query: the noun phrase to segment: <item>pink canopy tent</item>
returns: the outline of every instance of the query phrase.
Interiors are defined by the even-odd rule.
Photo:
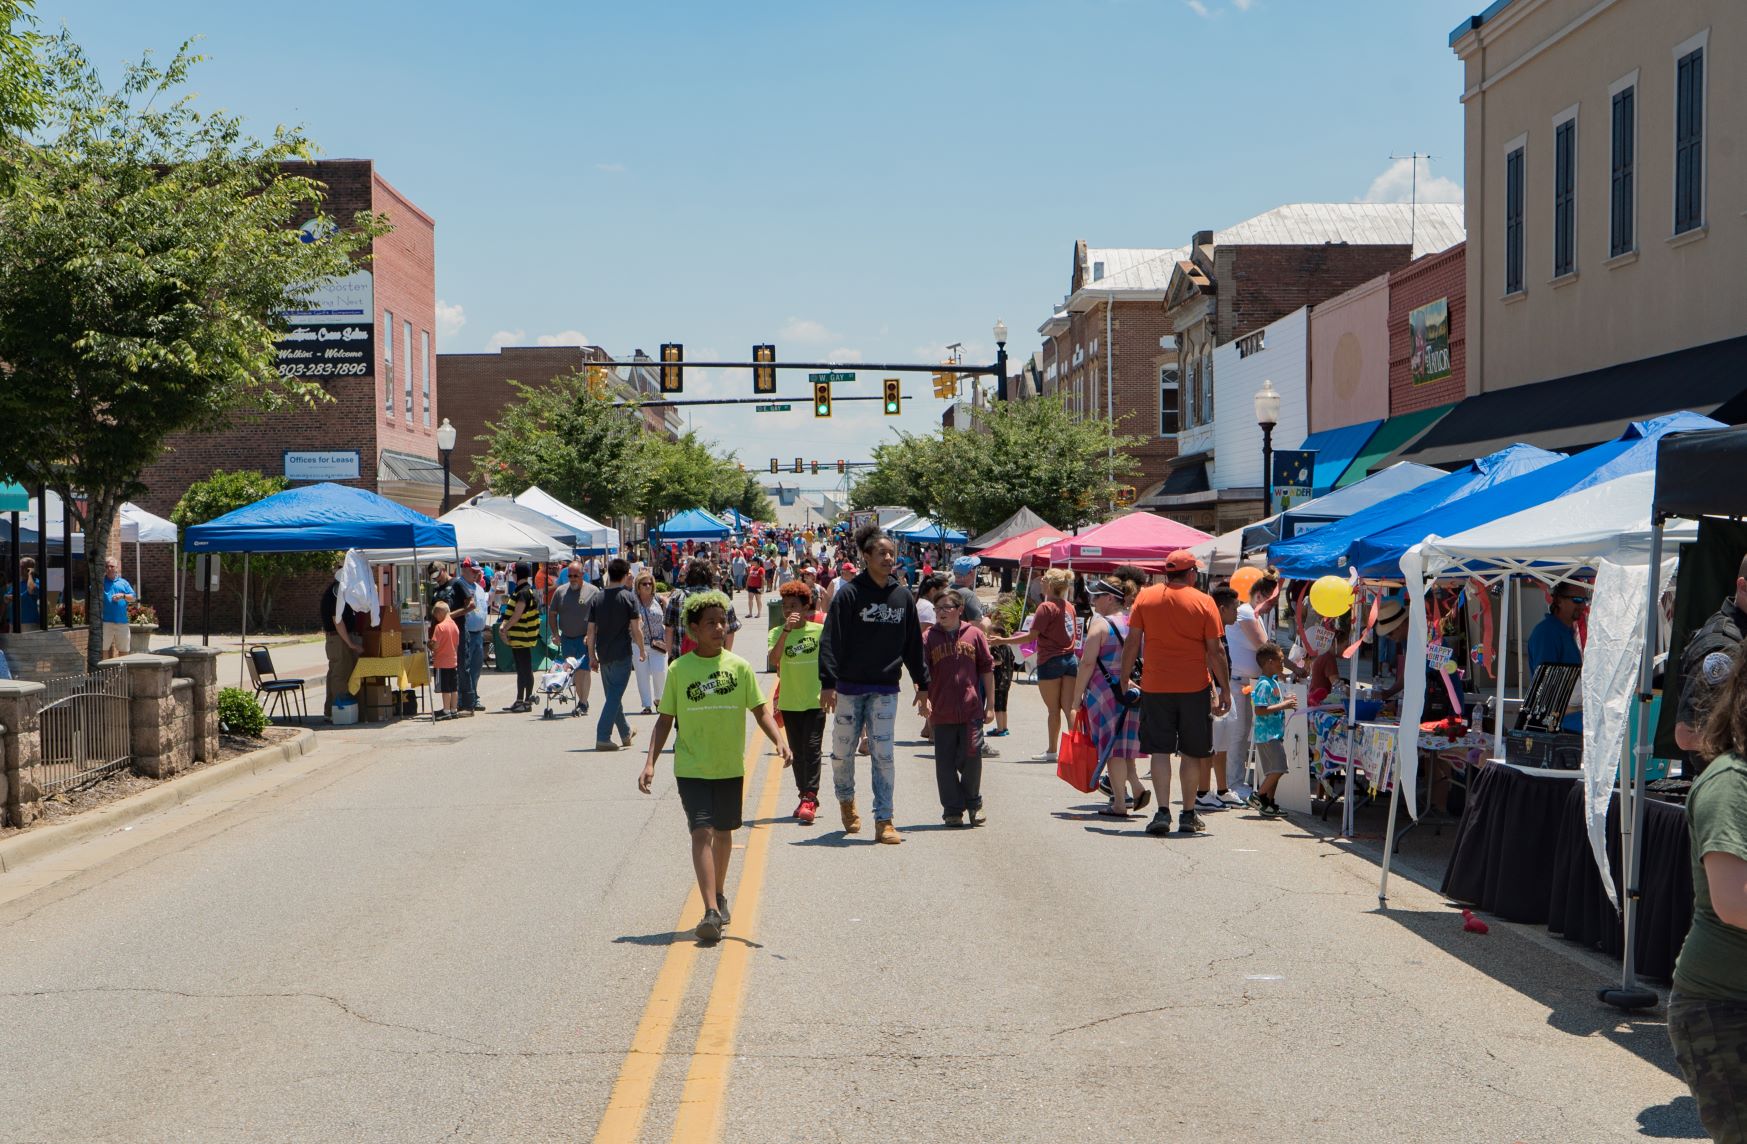
[[[1070,530],[1044,525],[1004,540],[978,553],[984,562],[1007,563],[1017,563],[1027,555],[1039,549],[1044,549],[1070,535]]]
[[[1135,511],[1075,536],[1067,537],[1045,549],[1037,549],[1023,560],[1028,567],[1053,566],[1088,572],[1107,572],[1122,564],[1132,564],[1151,571],[1161,570],[1164,559],[1172,551],[1189,547],[1209,539],[1209,535],[1191,527],[1148,512]]]

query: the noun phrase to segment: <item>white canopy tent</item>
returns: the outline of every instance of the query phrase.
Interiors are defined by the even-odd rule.
[[[495,515],[486,510],[464,505],[439,518],[440,522],[454,527],[456,536],[455,550],[458,557],[471,557],[477,560],[511,562],[517,561],[550,562],[568,561],[573,553],[568,546],[518,523]],[[372,564],[404,563],[417,560],[421,553],[412,549],[364,550],[364,557]]]
[[[1207,539],[1187,549],[1200,560],[1203,569],[1211,576],[1229,576],[1246,563],[1253,563],[1260,567],[1265,566],[1265,559],[1246,560],[1244,536],[1247,532],[1255,537],[1256,531],[1279,519],[1277,515]],[[1260,544],[1251,546],[1250,552],[1265,552],[1268,543],[1265,539]]]
[[[1644,649],[1643,600],[1651,593],[1651,519],[1655,474],[1646,470],[1595,485],[1448,537],[1434,536],[1408,550],[1400,559],[1409,598],[1406,663],[1424,661],[1428,640],[1424,602],[1429,583],[1439,578],[1476,579],[1489,583],[1524,575],[1551,586],[1591,570],[1594,576],[1582,685],[1584,720],[1583,766],[1590,845],[1610,899],[1615,895],[1606,844],[1606,818],[1626,742],[1631,698]],[[1379,897],[1385,896],[1391,856],[1396,805],[1403,800],[1416,815],[1417,736],[1398,736],[1396,796],[1392,801]],[[1424,707],[1425,673],[1407,672],[1403,681],[1401,727],[1417,726]],[[1696,524],[1677,521],[1663,529],[1668,552],[1696,537]],[[1494,733],[1494,754],[1502,758],[1503,702],[1499,702]],[[1673,576],[1675,560],[1661,559],[1657,589]],[[1623,846],[1630,847],[1630,817],[1622,807]],[[1502,654],[1509,614],[1499,624],[1498,641]]]
[[[584,551],[600,553],[617,552],[621,546],[621,536],[619,530],[612,528],[565,504],[534,485],[513,498],[516,503],[550,517],[575,530],[578,536],[578,548]]]

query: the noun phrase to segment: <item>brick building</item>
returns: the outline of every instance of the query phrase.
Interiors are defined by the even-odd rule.
[[[326,212],[337,221],[348,220],[361,210],[385,214],[393,230],[373,240],[369,265],[321,293],[310,313],[292,316],[293,332],[281,345],[281,369],[312,345],[323,346],[319,331],[352,328],[353,339],[338,344],[355,347],[359,333],[368,330],[368,352],[357,353],[356,373],[321,378],[330,401],[276,412],[270,419],[240,411],[226,430],[173,437],[164,455],[141,475],[147,490],[134,500],[149,511],[167,517],[189,485],[219,470],[247,469],[355,484],[427,513],[436,512],[442,492],[435,433],[438,383],[434,350],[435,310],[434,221],[380,175],[370,160],[339,159],[299,165],[297,169],[327,186]],[[160,549],[145,553],[143,577],[147,598],[168,602],[172,597],[169,552]],[[274,620],[312,625],[318,582],[297,586]],[[230,627],[238,618],[228,590],[213,597],[214,625]]]
[[[1045,344],[1026,372],[1043,393],[1063,395],[1073,411],[1112,418],[1119,434],[1141,437],[1143,441],[1125,450],[1139,463],[1139,471],[1128,479],[1138,487],[1159,483],[1176,453],[1177,411],[1176,351],[1169,343],[1172,328],[1162,306],[1171,269],[1185,252],[1179,249],[1089,248],[1084,239],[1075,243],[1068,295],[1039,329]]]
[[[1225,502],[1247,502],[1258,515],[1262,506],[1260,487],[1221,486],[1216,482],[1215,417],[1231,417],[1253,425],[1254,412],[1241,393],[1215,404],[1216,351],[1300,310],[1317,305],[1407,264],[1412,258],[1449,247],[1463,238],[1461,206],[1454,204],[1290,204],[1219,231],[1200,231],[1172,270],[1164,304],[1175,342],[1182,379],[1182,436],[1187,439],[1161,483],[1144,491],[1140,504],[1199,527],[1230,524],[1235,511],[1218,507]],[[1302,387],[1308,374],[1301,366],[1293,371]],[[1245,473],[1247,465],[1227,466],[1227,472]],[[1280,439],[1282,448],[1298,444]]]
[[[1461,402],[1467,392],[1467,297],[1466,242],[1421,258],[1389,276],[1388,313],[1389,363],[1388,382],[1388,412],[1391,417]],[[1440,299],[1447,300],[1449,376],[1415,384],[1410,363],[1413,345],[1409,314]]]

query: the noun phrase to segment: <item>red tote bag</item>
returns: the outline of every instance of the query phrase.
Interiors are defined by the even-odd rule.
[[[1096,789],[1099,764],[1098,752],[1090,734],[1087,711],[1082,707],[1077,710],[1072,727],[1061,735],[1058,747],[1057,776],[1081,793],[1090,793]]]

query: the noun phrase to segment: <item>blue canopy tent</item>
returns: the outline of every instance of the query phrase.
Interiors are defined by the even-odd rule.
[[[746,516],[737,509],[731,507],[723,514],[727,523],[731,525],[735,532],[743,534],[748,531],[750,525],[754,523],[751,518]]]
[[[1469,495],[1558,461],[1564,456],[1525,444],[1518,444],[1471,462],[1461,469],[1293,539],[1280,541],[1269,546],[1269,561],[1287,578],[1310,579],[1330,574],[1346,574],[1350,549],[1357,541]]]
[[[361,549],[403,549],[416,551],[454,549],[457,542],[454,526],[442,523],[370,491],[331,483],[320,483],[292,488],[184,531],[185,550],[192,553],[244,553],[244,599],[247,595],[249,554]],[[245,645],[247,609],[245,605],[243,638]]]
[[[1284,510],[1275,517],[1245,528],[1244,545],[1246,551],[1283,539],[1289,539],[1392,499],[1447,475],[1442,470],[1409,462],[1400,462],[1349,485]]]
[[[691,508],[678,513],[656,529],[661,542],[689,540],[706,540],[717,541],[725,539],[734,531],[731,526],[701,508]]]
[[[961,545],[967,542],[968,536],[961,531],[945,528],[936,522],[929,520],[922,523],[920,528],[898,532],[894,534],[903,540],[918,543],[937,543],[944,542],[951,545]]]
[[[1499,483],[1355,540],[1348,552],[1349,564],[1367,578],[1394,579],[1401,577],[1400,558],[1407,549],[1433,535],[1453,535],[1550,500],[1625,475],[1655,469],[1658,442],[1667,433],[1724,428],[1721,422],[1694,412],[1682,411],[1651,420],[1631,423],[1619,438]]]

